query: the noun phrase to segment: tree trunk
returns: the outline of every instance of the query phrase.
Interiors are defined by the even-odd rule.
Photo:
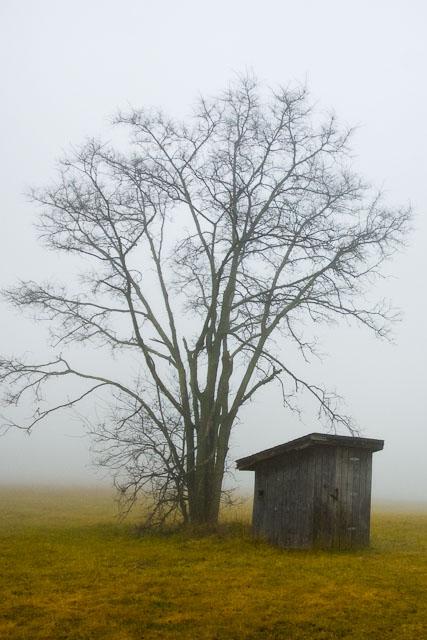
[[[224,465],[222,465],[222,470],[218,469],[217,465],[213,466],[206,461],[199,466],[196,472],[197,485],[189,497],[189,505],[190,523],[200,525],[214,525],[218,523],[222,483],[222,479],[224,474]]]

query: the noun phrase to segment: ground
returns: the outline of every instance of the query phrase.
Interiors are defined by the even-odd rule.
[[[230,523],[212,535],[192,537],[185,533],[140,536],[132,520],[121,524],[115,517],[115,506],[110,493],[102,490],[53,490],[4,488],[0,492],[0,638],[6,640],[135,640],[139,639],[234,640],[256,639],[305,640],[367,640],[420,640],[427,637],[427,511],[378,511],[374,513],[371,549],[361,552],[318,552],[284,551],[251,539],[247,524],[248,508],[235,509],[224,516]]]

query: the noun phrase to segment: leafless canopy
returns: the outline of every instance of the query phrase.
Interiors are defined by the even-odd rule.
[[[190,122],[178,123],[157,112],[135,110],[118,116],[115,123],[128,131],[130,143],[124,151],[92,140],[61,162],[61,178],[55,186],[33,196],[43,207],[39,228],[42,241],[50,248],[87,257],[94,264],[78,292],[24,281],[5,295],[18,308],[30,307],[51,321],[55,346],[89,341],[118,350],[134,350],[140,362],[140,376],[132,385],[104,374],[90,375],[61,355],[41,364],[3,358],[0,363],[1,378],[7,388],[6,403],[17,403],[25,393],[35,392],[36,410],[28,429],[62,406],[40,411],[36,403],[42,386],[51,379],[80,378],[88,385],[81,395],[63,404],[70,405],[93,393],[107,390],[113,398],[113,408],[102,424],[94,426],[104,463],[116,469],[125,494],[149,488],[156,493],[155,505],[164,513],[178,509],[184,518],[197,522],[216,521],[230,434],[239,411],[263,385],[279,380],[285,405],[291,406],[292,391],[299,387],[314,396],[329,426],[344,425],[351,428],[351,421],[337,411],[335,399],[321,387],[301,378],[274,343],[294,343],[306,358],[313,347],[301,334],[301,323],[318,323],[344,316],[361,323],[380,336],[386,336],[389,313],[383,306],[366,307],[363,294],[383,263],[401,243],[407,229],[409,210],[387,208],[348,167],[348,131],[341,131],[332,115],[321,119],[311,108],[304,88],[282,89],[265,97],[253,78],[241,78],[216,100],[200,100]]]

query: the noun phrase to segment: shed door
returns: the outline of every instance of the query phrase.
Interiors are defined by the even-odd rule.
[[[371,452],[361,449],[338,447],[319,447],[316,458],[316,475],[315,498],[313,526],[315,544],[320,547],[343,549],[369,544],[370,490],[370,474]]]

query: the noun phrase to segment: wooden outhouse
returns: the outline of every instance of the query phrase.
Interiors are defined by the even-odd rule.
[[[253,513],[253,530],[255,535],[285,548],[313,548],[345,549],[368,546],[370,534],[370,516],[372,453],[383,449],[384,441],[380,440],[347,436],[313,433],[297,439],[237,460],[237,469],[255,471],[255,483]]]

